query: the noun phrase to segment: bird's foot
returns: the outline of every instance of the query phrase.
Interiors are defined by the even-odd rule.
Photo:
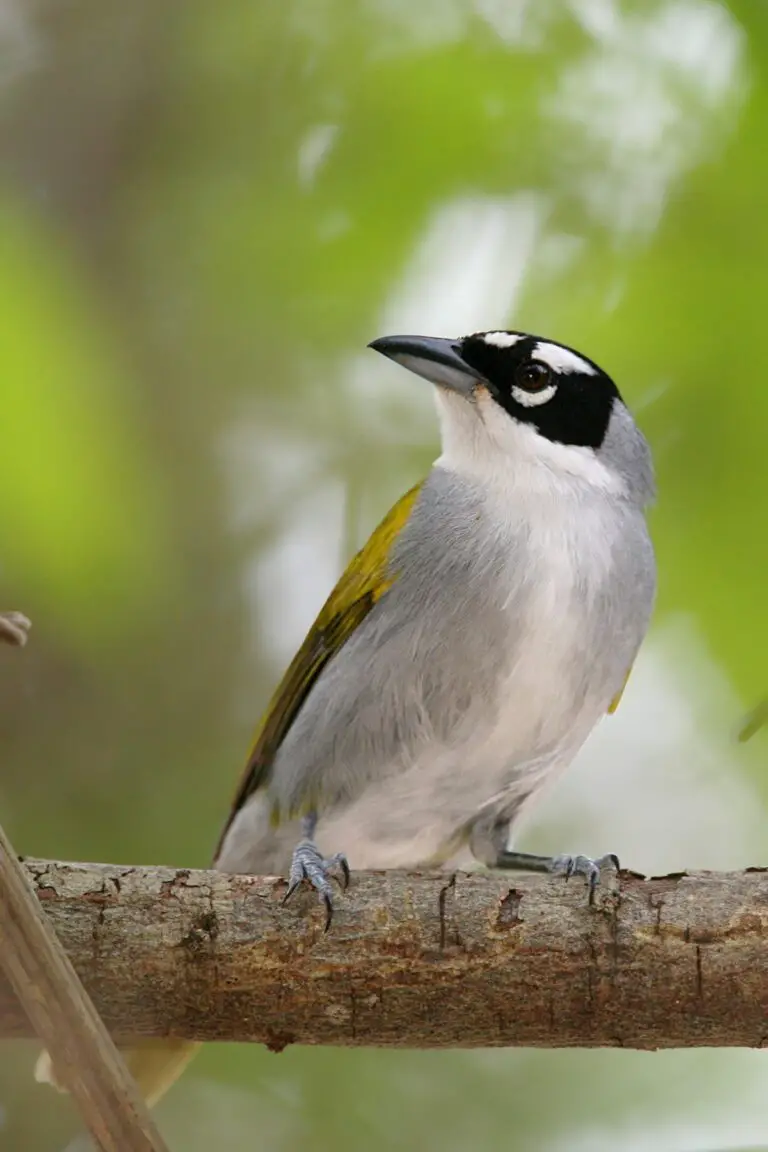
[[[589,892],[588,899],[589,904],[593,904],[595,890],[600,880],[602,869],[611,869],[618,873],[620,867],[619,860],[615,854],[610,853],[596,859],[581,855],[562,854],[552,858],[551,871],[555,874],[563,874],[567,880],[573,875],[584,875]]]
[[[585,877],[589,892],[588,903],[593,904],[595,889],[600,879],[601,871],[610,868],[618,872],[620,866],[618,857],[611,853],[594,860],[586,856],[565,854],[549,857],[503,849],[498,852],[490,866],[507,870],[517,870],[565,875],[566,880],[577,874]]]
[[[339,853],[324,859],[312,839],[303,839],[294,850],[288,880],[288,888],[281,903],[285,904],[304,880],[308,881],[316,891],[326,910],[325,932],[329,929],[333,914],[333,890],[330,880],[330,874],[335,867],[341,871],[340,888],[347,889],[351,873],[345,854]]]

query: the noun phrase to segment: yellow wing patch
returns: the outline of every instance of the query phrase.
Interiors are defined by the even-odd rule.
[[[621,688],[615,696],[608,707],[607,714],[611,715],[616,712],[626,687],[631,671],[631,667],[626,674]]]
[[[234,816],[250,796],[268,783],[275,756],[302,705],[325,665],[341,648],[392,584],[393,578],[387,569],[393,544],[408,519],[421,488],[420,484],[405,493],[375,530],[364,547],[351,561],[327,600],[271,699],[254,738],[254,743],[228,819],[222,832],[216,852],[217,857]]]

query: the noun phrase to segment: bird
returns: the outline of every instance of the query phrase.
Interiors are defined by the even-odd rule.
[[[567,852],[552,856],[520,852],[511,843],[511,832],[544,788],[566,769],[602,716],[615,710],[648,627],[656,593],[656,563],[645,516],[656,492],[650,449],[612,378],[593,361],[566,344],[521,331],[497,330],[451,338],[399,335],[372,340],[371,349],[434,385],[442,448],[427,477],[401,497],[350,563],[328,598],[268,704],[214,855],[214,867],[227,872],[288,875],[287,900],[304,883],[316,891],[329,929],[338,900],[331,879],[344,886],[356,869],[448,868],[470,859],[488,867],[583,876],[591,900],[603,869],[619,867],[613,852],[594,857]],[[153,1096],[177,1076],[195,1046],[162,1041],[150,1046],[143,1065],[166,1063],[165,1079],[154,1072]]]

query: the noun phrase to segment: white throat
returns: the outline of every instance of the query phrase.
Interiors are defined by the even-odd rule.
[[[533,426],[510,417],[483,389],[478,389],[472,401],[443,388],[435,388],[435,394],[441,429],[442,452],[435,465],[474,478],[492,488],[526,485],[534,489],[577,489],[582,493],[587,486],[603,492],[626,493],[626,487],[622,478],[603,463],[591,448],[556,443],[539,434]]]

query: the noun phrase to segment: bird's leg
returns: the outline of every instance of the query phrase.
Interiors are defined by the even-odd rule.
[[[581,855],[562,854],[554,856],[544,856],[502,849],[498,853],[495,861],[492,866],[499,869],[541,872],[564,875],[567,881],[572,875],[584,875],[589,892],[588,899],[589,904],[593,903],[595,890],[600,880],[602,870],[610,868],[618,872],[620,865],[616,854],[610,853],[596,859]]]
[[[288,887],[282,902],[287,902],[302,882],[306,879],[317,892],[326,910],[325,931],[330,927],[333,913],[333,890],[328,876],[333,868],[339,868],[342,876],[340,886],[344,889],[349,885],[350,869],[345,854],[339,853],[324,859],[313,840],[317,822],[317,814],[313,812],[301,820],[303,837],[294,850],[288,878]]]
[[[593,903],[595,889],[600,879],[602,869],[619,869],[619,858],[613,853],[594,859],[581,855],[564,854],[553,856],[547,856],[514,851],[507,848],[510,820],[497,817],[479,819],[470,833],[470,846],[475,857],[492,869],[515,870],[565,875],[566,880],[577,874],[585,877],[589,893],[589,904]]]

